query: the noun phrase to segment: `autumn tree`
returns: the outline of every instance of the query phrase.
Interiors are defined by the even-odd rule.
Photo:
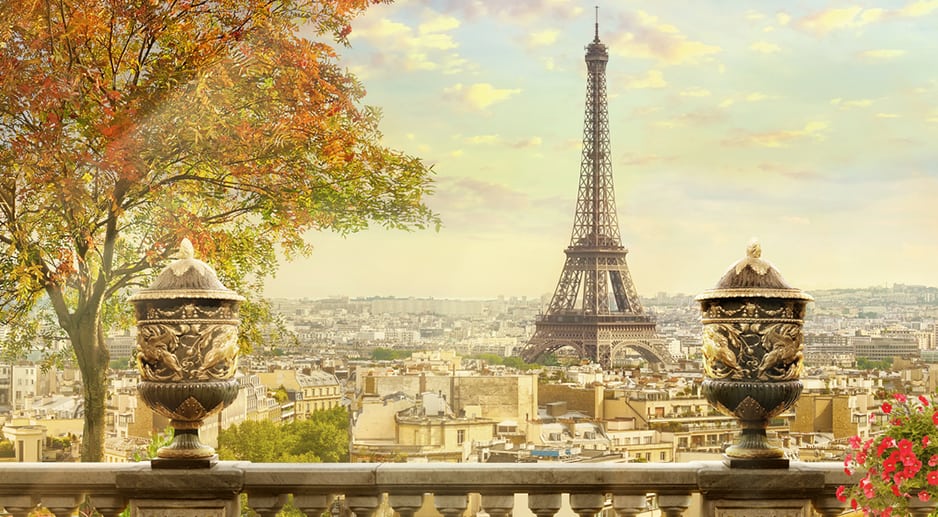
[[[335,49],[346,43],[350,21],[368,7],[370,0],[23,0],[0,8],[0,272],[0,315],[10,331],[7,345],[33,342],[42,329],[57,328],[70,344],[83,379],[85,422],[81,451],[82,461],[100,461],[103,455],[108,358],[104,336],[114,325],[127,324],[127,294],[147,285],[155,270],[161,269],[184,236],[193,241],[199,257],[215,266],[224,282],[250,298],[256,296],[262,279],[274,271],[280,251],[289,257],[310,251],[303,235],[312,230],[358,231],[372,225],[409,229],[437,225],[436,217],[423,202],[431,187],[431,171],[420,159],[383,147],[378,129],[379,110],[362,105],[363,86],[340,65]],[[40,322],[43,314],[51,315],[52,328]],[[248,303],[242,317],[256,317]]]

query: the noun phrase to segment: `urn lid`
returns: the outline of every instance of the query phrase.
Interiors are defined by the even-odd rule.
[[[747,245],[746,256],[732,265],[718,282],[715,288],[706,291],[694,298],[698,301],[725,298],[756,297],[796,299],[808,301],[812,301],[813,297],[799,289],[791,287],[782,277],[778,270],[767,261],[761,258],[761,245],[754,239]]]
[[[194,258],[194,251],[192,243],[184,238],[176,255],[177,259],[166,267],[149,287],[137,292],[128,299],[132,302],[147,300],[172,299],[203,299],[244,301],[245,298],[224,286],[217,277],[216,273],[212,267],[200,260]]]

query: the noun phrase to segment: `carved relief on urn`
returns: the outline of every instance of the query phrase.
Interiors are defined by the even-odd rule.
[[[137,338],[134,356],[141,378],[137,389],[146,404],[156,412],[170,419],[174,432],[173,443],[158,450],[158,459],[205,459],[214,457],[215,450],[198,441],[198,429],[205,418],[220,411],[234,400],[239,388],[235,376],[238,360],[238,310],[242,297],[221,284],[212,268],[194,257],[191,243],[185,239],[180,247],[179,258],[163,270],[151,286],[133,295],[129,300],[134,304],[137,323]]]
[[[800,395],[803,386],[799,379],[803,369],[803,323],[807,304],[813,297],[788,285],[773,266],[761,258],[761,247],[754,241],[747,249],[747,256],[733,265],[713,288],[695,298],[700,304],[703,327],[703,353],[706,378],[702,387],[704,396],[721,412],[739,419],[743,429],[739,441],[727,449],[726,456],[730,459],[754,460],[759,467],[788,466],[782,449],[769,443],[765,431],[770,420],[791,407]]]

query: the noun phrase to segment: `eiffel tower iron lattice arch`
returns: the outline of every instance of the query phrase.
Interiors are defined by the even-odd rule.
[[[561,276],[547,311],[537,320],[535,333],[520,354],[528,362],[564,347],[572,347],[581,358],[588,358],[607,368],[612,367],[617,353],[628,347],[651,363],[670,363],[672,359],[661,339],[657,337],[655,319],[644,312],[626,262],[627,249],[621,244],[616,211],[610,152],[605,72],[608,56],[607,47],[599,40],[597,19],[594,39],[586,48],[588,75],[582,156],[576,209],[570,245],[565,249],[566,259]]]

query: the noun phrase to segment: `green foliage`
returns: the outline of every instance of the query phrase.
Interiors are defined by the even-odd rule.
[[[309,419],[296,421],[282,425],[276,424],[270,421],[248,421],[221,431],[218,438],[220,459],[229,460],[245,460],[253,462],[296,462],[300,463],[341,462],[348,460],[348,413],[344,407],[338,407],[327,410],[314,412]]]
[[[6,458],[15,456],[15,451],[13,443],[10,441],[5,439],[0,441],[0,457],[4,457]]]
[[[542,363],[527,363],[519,357],[515,356],[504,357],[496,354],[487,353],[473,354],[471,358],[483,360],[492,365],[502,365],[522,371],[526,371],[534,369],[538,369],[542,367]]]
[[[289,399],[289,395],[287,391],[283,385],[281,385],[273,392],[272,396],[278,403],[283,404]]]
[[[173,439],[174,431],[172,427],[166,427],[162,432],[152,434],[146,450],[145,455],[140,452],[135,451],[133,455],[134,461],[145,461],[151,459],[156,458],[159,448],[169,445]]]
[[[109,368],[112,370],[120,370],[135,369],[136,367],[132,360],[128,358],[121,359],[113,359],[109,361]]]
[[[863,357],[858,357],[856,361],[856,368],[864,370],[887,370],[891,369],[893,358],[888,358],[881,360],[874,360]]]
[[[372,350],[371,355],[371,360],[382,361],[395,360],[408,358],[412,355],[412,351],[408,351],[391,349],[378,347]]]

